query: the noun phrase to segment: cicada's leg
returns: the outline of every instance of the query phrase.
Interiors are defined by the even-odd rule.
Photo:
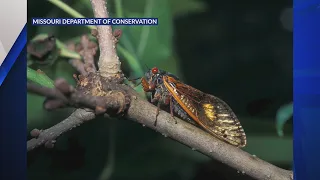
[[[160,110],[160,106],[161,104],[159,100],[157,104],[156,116],[154,124],[155,127],[157,124],[157,118],[159,114]]]
[[[151,93],[150,98],[151,103],[153,103],[154,99],[153,101],[153,93]]]
[[[156,101],[157,103],[156,118],[154,124],[155,127],[157,123],[157,118],[160,112],[161,99],[161,95],[162,95],[161,89],[156,89],[155,94],[154,92],[154,97],[152,97],[151,102],[155,103]]]
[[[173,98],[174,97],[170,96],[170,112],[172,117],[175,121],[175,124],[177,124],[177,121],[175,117],[174,116],[174,107]]]
[[[159,94],[157,91],[153,94],[152,92],[151,95],[151,103],[154,103],[159,102],[160,98]]]

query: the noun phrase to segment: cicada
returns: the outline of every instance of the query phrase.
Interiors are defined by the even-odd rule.
[[[155,67],[146,72],[143,78],[141,78],[141,82],[144,92],[151,92],[151,102],[157,104],[158,108],[156,117],[158,116],[161,105],[170,106],[170,112],[172,116],[176,115],[182,119],[195,125],[198,127],[203,129],[219,139],[237,147],[244,147],[246,144],[246,135],[238,119],[232,109],[222,100],[212,95],[203,92],[181,82],[178,77],[168,72],[161,70]],[[155,124],[156,126],[157,119],[156,118]]]

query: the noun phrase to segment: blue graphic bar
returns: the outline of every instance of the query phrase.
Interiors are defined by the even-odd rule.
[[[9,57],[15,57],[14,59],[10,59],[10,62],[14,62],[12,68],[10,65],[10,71],[6,74],[6,78],[3,82],[0,88],[0,137],[0,167],[0,179],[11,180],[26,180],[27,172],[26,168],[27,164],[26,159],[27,154],[26,147],[27,120],[26,95],[26,47],[22,51],[17,49],[9,53],[17,53]],[[26,43],[18,39],[13,47],[20,47]],[[23,37],[19,36],[19,38],[26,39],[26,34],[22,33]],[[15,44],[20,43],[22,44]]]
[[[25,46],[27,41],[27,34],[26,25],[25,25],[9,52],[0,67],[0,87],[10,70],[14,63],[18,57],[20,53]]]
[[[294,179],[299,180],[319,180],[320,178],[319,168],[320,152],[320,140],[319,136],[320,128],[320,0],[295,0],[294,3],[294,60],[294,139]]]

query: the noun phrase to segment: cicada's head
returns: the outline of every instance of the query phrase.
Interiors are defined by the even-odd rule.
[[[141,81],[142,81],[142,85],[145,92],[150,92],[155,90],[155,89],[163,84],[162,75],[166,72],[161,70],[160,70],[156,67],[153,68],[147,71]]]

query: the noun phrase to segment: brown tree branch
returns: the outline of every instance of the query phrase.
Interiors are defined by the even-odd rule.
[[[99,62],[98,60],[99,71],[102,77],[117,77],[122,72],[120,67],[121,63],[118,56],[116,52],[116,45],[117,39],[114,37],[111,26],[97,26],[97,32],[93,33],[97,38],[99,43],[100,53]],[[108,12],[106,7],[107,3],[105,0],[90,0],[92,5],[94,16],[97,18],[108,18],[109,16]]]
[[[83,63],[81,59],[70,59],[69,62],[80,74],[85,76],[86,74],[87,76],[88,72],[96,72],[96,67],[94,61],[94,57],[96,54],[98,47],[96,43],[92,41],[90,41],[88,36],[87,35],[83,35],[81,38],[80,42],[81,43],[76,46],[74,43],[70,43],[68,44],[68,48],[69,50],[78,52],[83,58]]]
[[[96,114],[108,113],[107,110],[109,109],[119,111],[116,113],[123,112],[126,108],[130,101],[130,99],[125,90],[123,90],[122,85],[117,82],[111,81],[94,73],[89,73],[87,77],[79,76],[77,84],[77,88],[72,87],[66,80],[62,79],[58,79],[54,81],[55,88],[50,88],[38,85],[38,84],[28,82],[27,85],[28,92],[34,93],[40,95],[47,97],[44,103],[44,107],[49,110],[50,110],[67,106],[78,107],[82,107],[94,109]],[[60,102],[60,106],[56,106],[57,102]],[[54,104],[54,108],[52,108],[52,103]]]
[[[59,123],[53,126],[48,129],[42,131],[40,130],[32,130],[34,131],[30,133],[34,136],[36,137],[32,139],[27,142],[27,151],[33,150],[33,149],[43,145],[45,144],[46,147],[53,147],[54,144],[57,138],[64,133],[65,133],[82,124],[87,121],[91,120],[95,118],[95,114],[91,111],[90,111],[83,109],[77,109],[67,118]]]
[[[91,90],[98,87],[93,87],[93,85],[97,85],[95,81],[97,79],[95,75],[79,80],[79,84],[76,90],[63,79],[59,79],[55,81],[55,88],[48,88],[31,83],[27,83],[27,88],[29,92],[48,97],[44,103],[44,108],[50,110],[68,106],[94,109],[94,114],[92,110],[78,109],[67,118],[58,124],[44,131],[35,130],[31,132],[31,135],[36,137],[28,141],[27,146],[28,151],[44,144],[50,147],[54,144],[56,138],[60,135],[75,127],[79,126],[85,122],[93,119],[98,114],[104,114],[106,117],[108,114],[115,115],[123,112],[126,110],[130,100],[125,90],[120,90],[121,85],[116,84],[112,82],[104,81],[103,82],[107,83],[100,87],[101,91],[94,90],[90,93],[97,93],[95,94],[91,94],[87,91],[81,91],[82,88]],[[108,94],[104,94],[107,90]],[[96,96],[98,95],[104,95],[102,96]]]
[[[83,56],[85,67],[86,68],[84,68],[86,72],[96,72],[96,68],[94,62],[94,57],[96,53],[98,46],[94,43],[90,41],[88,36],[87,35],[83,35],[80,42],[81,44],[81,48],[82,48],[79,53]],[[91,48],[90,46],[91,44]]]

